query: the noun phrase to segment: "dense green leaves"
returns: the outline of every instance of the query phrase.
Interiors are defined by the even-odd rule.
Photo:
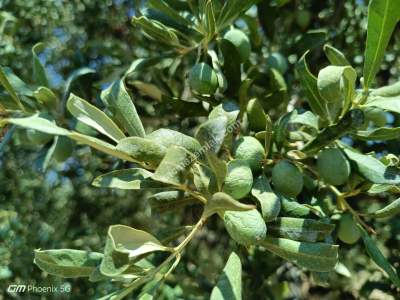
[[[368,9],[368,22],[364,69],[364,87],[368,89],[378,71],[383,58],[385,50],[388,44],[393,31],[397,23],[400,19],[400,2],[396,0],[371,0]]]
[[[300,266],[312,271],[323,272],[331,271],[335,266],[338,261],[338,246],[324,243],[315,243],[299,242],[282,238],[272,238],[268,237],[261,241],[259,244],[275,254]]]
[[[217,285],[213,289],[209,300],[242,300],[242,267],[240,259],[236,253],[232,252],[230,255],[221,275],[218,280]]]
[[[100,263],[104,255],[100,253],[79,250],[67,249],[59,249],[57,250],[35,250],[35,254],[34,263],[42,270],[50,274],[66,278],[81,277],[89,277]]]

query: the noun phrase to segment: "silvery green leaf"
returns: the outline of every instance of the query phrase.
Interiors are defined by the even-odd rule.
[[[23,118],[12,118],[6,119],[6,122],[22,127],[35,130],[52,135],[68,135],[71,133],[67,130],[57,126],[54,122],[49,120],[45,118],[39,114],[36,114],[31,116]]]
[[[356,134],[351,135],[356,139],[363,140],[377,140],[381,141],[397,139],[400,138],[400,127],[391,128],[387,127],[382,127],[378,128],[369,130],[358,131],[354,133]]]
[[[312,211],[310,208],[304,205],[299,203],[295,200],[293,199],[289,199],[281,195],[280,194],[281,204],[281,210],[286,216],[297,217],[305,217],[311,215]]]
[[[108,88],[101,93],[101,98],[105,105],[117,122],[123,126],[130,136],[136,136],[145,137],[145,132],[142,123],[134,105],[130,96],[127,91],[123,80],[117,80]]]
[[[268,237],[259,242],[259,245],[281,257],[311,271],[326,272],[333,270],[338,260],[338,246],[325,243],[317,243],[299,242],[282,238],[274,238]]]
[[[53,109],[57,108],[57,107],[59,100],[57,96],[55,95],[53,91],[46,87],[40,87],[33,92],[33,96],[37,101],[43,105],[48,108]]]
[[[293,110],[289,117],[288,124],[298,124],[307,126],[314,129],[318,131],[319,129],[319,124],[318,126],[319,121],[317,116],[315,115],[310,111],[305,111],[301,113],[300,114],[297,110]]]
[[[69,249],[59,249],[55,250],[35,250],[34,262],[41,270],[53,275],[65,278],[84,277],[90,276],[91,274],[100,263],[103,257],[102,253],[93,252]]]
[[[106,276],[116,276],[121,274],[129,268],[131,264],[130,262],[139,256],[151,253],[157,251],[170,251],[170,249],[164,246],[153,236],[147,232],[123,225],[114,225],[109,227],[106,244],[104,252],[104,256],[101,262],[100,269],[101,273]]]
[[[394,167],[386,166],[381,162],[377,159],[371,156],[359,153],[352,149],[348,147],[343,147],[344,152],[349,159],[356,167],[357,172],[372,183],[385,184],[400,184],[400,169]]]
[[[254,210],[256,206],[244,204],[234,199],[229,195],[222,192],[218,192],[213,194],[206,204],[204,209],[203,216],[208,217],[216,213],[222,213],[226,211],[243,211]]]
[[[233,128],[240,111],[240,108],[236,102],[232,101],[223,101],[222,103],[213,108],[209,115],[209,119],[214,119],[222,116],[226,116],[228,120],[228,126],[232,132]]]
[[[296,66],[296,70],[302,87],[306,95],[306,99],[311,108],[314,113],[323,119],[326,119],[326,114],[325,103],[319,92],[318,88],[317,79],[310,71],[307,63],[306,58],[309,52],[308,50],[299,60]]]
[[[145,137],[158,143],[166,148],[173,146],[179,146],[184,148],[190,152],[194,153],[198,152],[202,148],[199,142],[195,139],[190,136],[184,134],[180,132],[165,128],[161,128],[152,132]]]
[[[117,142],[122,139],[126,137],[124,133],[121,130],[106,114],[96,107],[85,100],[71,93],[67,102],[67,107],[70,113],[81,122],[93,128]]]
[[[383,109],[389,111],[397,113],[400,113],[400,96],[389,97],[385,97],[377,96],[375,97],[370,97],[364,105],[364,106],[369,107],[375,107]]]
[[[221,159],[219,159],[217,155],[215,153],[209,152],[210,153],[206,153],[206,155],[207,161],[211,169],[214,173],[217,182],[218,190],[218,191],[222,191],[222,186],[224,182],[227,172],[227,166],[226,162]]]
[[[335,66],[350,66],[350,64],[343,53],[334,47],[330,45],[326,44],[327,45],[324,45],[323,49],[330,63]]]
[[[177,186],[183,186],[186,184],[187,178],[188,173],[191,166],[196,160],[192,154],[182,147],[176,146],[171,146],[167,151],[165,156],[157,168],[152,178],[157,181]]]
[[[162,188],[165,186],[151,179],[152,173],[144,169],[136,168],[132,168],[128,169],[125,169],[113,171],[99,176],[94,179],[92,183],[93,186],[104,188],[113,188],[130,190],[149,189],[157,189]]]
[[[369,2],[368,11],[368,17],[367,36],[364,66],[364,85],[367,90],[374,79],[382,61],[385,53],[385,50],[388,44],[393,31],[394,31],[396,25],[400,19],[400,2],[397,0],[373,0]]]
[[[378,210],[371,214],[372,217],[377,218],[387,218],[392,217],[400,213],[400,198],[399,198],[395,200],[388,205]]]
[[[280,199],[273,191],[270,185],[266,176],[262,174],[255,179],[251,192],[252,196],[256,198],[260,205],[261,209],[261,213],[265,221],[269,222],[277,218],[281,208],[281,204]]]
[[[242,267],[240,259],[238,255],[234,251],[230,255],[221,275],[218,280],[217,285],[213,289],[209,300],[242,300]]]
[[[217,118],[211,119],[200,125],[195,135],[196,139],[200,142],[206,152],[211,152],[218,153],[224,141],[226,133],[227,127],[227,117],[222,116]]]
[[[32,47],[33,67],[33,75],[36,84],[46,87],[49,87],[49,84],[45,68],[42,64],[38,56],[38,52],[43,50],[45,44],[41,43],[37,43]]]
[[[167,211],[179,209],[188,205],[192,205],[193,204],[198,203],[198,200],[194,199],[191,195],[185,192],[181,191],[166,191],[157,193],[147,198],[152,209],[152,211],[156,211],[162,213]]]
[[[268,229],[271,234],[275,236],[289,239],[294,240],[306,242],[312,242],[321,241],[325,239],[332,232],[335,227],[333,224],[329,224],[318,221],[312,219],[308,219],[285,217],[281,217],[276,220],[268,224]]]
[[[133,158],[137,161],[144,162],[152,166],[157,166],[161,161],[165,155],[166,151],[165,147],[161,145],[155,140],[148,139],[140,137],[129,137],[120,140],[115,148],[118,150],[125,153]]]
[[[400,279],[396,271],[390,264],[377,246],[376,243],[361,226],[359,226],[364,244],[366,250],[371,259],[381,268],[383,269],[385,273],[386,273],[392,282],[392,283],[398,287],[400,287]]]
[[[380,96],[381,97],[393,97],[400,96],[400,81],[396,82],[396,83],[386,86],[375,89],[370,92],[370,97],[372,98]]]
[[[209,196],[213,194],[218,191],[217,179],[213,171],[208,167],[202,164],[196,163],[195,163],[192,168],[193,176],[194,174],[194,178],[193,180],[197,190],[201,193],[205,195]]]

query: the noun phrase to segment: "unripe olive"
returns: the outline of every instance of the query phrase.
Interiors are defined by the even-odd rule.
[[[306,10],[299,10],[296,14],[296,21],[297,25],[303,29],[305,29],[309,26],[311,19],[311,15],[310,11]]]
[[[253,182],[253,178],[251,170],[247,162],[243,160],[236,159],[229,162],[227,168],[227,174],[224,182],[223,191],[238,200],[244,198],[250,192]]]
[[[358,227],[351,214],[343,214],[341,218],[339,223],[338,232],[338,238],[343,242],[349,244],[353,244],[357,242],[360,239],[361,235],[360,229]]]
[[[71,156],[72,153],[74,148],[74,142],[68,138],[63,136],[59,136],[57,142],[56,147],[54,151],[54,157],[58,162],[62,162],[64,161]]]
[[[329,148],[321,151],[318,155],[317,163],[317,167],[320,177],[327,183],[333,185],[341,185],[345,183],[349,178],[351,171],[350,163],[349,162],[341,150],[336,148]]]
[[[260,170],[262,165],[262,161],[265,157],[265,153],[263,145],[255,138],[250,136],[245,136],[238,139],[234,144],[233,150],[233,154],[236,159],[239,159],[247,162],[251,169],[251,170],[255,171]]]
[[[255,209],[251,210],[245,211],[226,211],[224,214],[224,224],[226,229],[233,240],[242,245],[248,246],[256,244],[259,241],[265,238],[267,232],[267,228],[265,223],[260,213]]]
[[[199,94],[214,94],[217,89],[218,85],[218,81],[217,76],[215,72],[208,64],[204,63],[199,63],[194,65],[191,70],[189,76],[189,84],[191,89],[195,92]]]
[[[250,56],[251,48],[250,42],[246,34],[240,30],[236,29],[232,29],[225,33],[224,37],[225,39],[230,41],[236,48],[237,49],[240,56],[241,60],[242,63],[248,60],[249,56]]]
[[[386,115],[385,111],[382,110],[378,108],[370,107],[364,111],[366,120],[372,122],[377,127],[382,127],[386,125],[387,121]]]
[[[303,176],[300,170],[293,164],[286,160],[281,160],[273,167],[272,174],[272,182],[276,190],[285,196],[290,198],[294,198],[302,191],[303,187]]]
[[[283,74],[287,71],[288,67],[287,61],[285,57],[281,54],[278,52],[273,52],[275,53],[271,53],[267,58],[266,62],[268,67],[273,68],[277,70],[282,74]]]
[[[250,99],[247,105],[247,113],[249,124],[250,129],[257,132],[262,131],[266,129],[266,116],[263,108],[259,100],[257,99]]]

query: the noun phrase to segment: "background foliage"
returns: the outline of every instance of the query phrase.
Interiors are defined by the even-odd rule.
[[[32,264],[34,249],[73,248],[102,252],[108,225],[123,224],[158,234],[167,226],[173,224],[192,223],[201,212],[196,207],[157,216],[156,223],[142,192],[137,192],[94,188],[90,184],[95,177],[110,170],[124,167],[124,163],[85,147],[75,148],[72,156],[63,163],[53,162],[43,171],[43,152],[40,146],[26,145],[17,131],[0,155],[0,262],[0,286],[5,298],[19,296],[6,294],[5,290],[10,283],[68,284],[73,288],[70,295],[44,295],[47,299],[73,298],[78,299],[103,295],[113,289],[109,283],[92,284],[84,280],[62,280],[45,274]],[[84,67],[94,69],[72,85],[71,91],[95,104],[101,104],[97,96],[111,82],[121,76],[135,58],[155,56],[168,48],[161,44],[149,43],[138,26],[132,26],[130,19],[141,4],[130,1],[0,1],[0,61],[2,65],[11,66],[14,72],[27,82],[32,82],[32,46],[41,41],[46,45],[39,57],[46,67],[52,88],[62,94],[72,73]],[[294,265],[261,250],[250,253],[230,240],[220,223],[212,219],[207,228],[188,247],[182,262],[163,288],[160,299],[207,299],[232,249],[248,258],[244,263],[244,299],[321,299],[395,299],[400,296],[397,291],[366,255],[361,242],[341,248],[340,259],[353,274],[349,277],[333,273],[327,279],[302,271]],[[367,2],[363,1],[290,1],[280,8],[269,1],[262,1],[257,9],[272,12],[268,23],[259,22],[264,30],[251,33],[253,51],[263,56],[272,51],[278,51],[288,58],[288,68],[285,77],[292,100],[303,97],[294,74],[294,64],[309,46],[310,30],[318,30],[308,62],[315,72],[327,64],[321,46],[328,42],[345,53],[360,74],[362,69],[365,44]],[[180,89],[186,73],[194,62],[189,59],[177,64],[168,70],[157,68],[132,80],[129,87],[138,96],[135,104],[147,130],[165,126],[192,134],[195,127],[202,122],[206,113],[196,107],[191,110],[148,94],[138,82]],[[379,235],[379,245],[392,265],[399,269],[399,237],[400,221],[394,218],[389,221],[377,221],[372,224]],[[380,85],[399,81],[400,54],[399,29],[390,42],[378,80]],[[363,144],[364,152],[375,151],[379,153],[386,151],[399,155],[398,140]],[[361,211],[370,211],[379,206],[379,197],[354,197],[351,204]],[[311,16],[310,24],[303,28],[296,24],[296,14],[301,10],[308,10]],[[399,123],[397,115],[387,115],[394,125]],[[275,114],[286,111],[286,105],[280,105]],[[67,115],[66,123],[73,124],[71,116]],[[29,295],[38,299],[43,296]],[[249,15],[256,14],[251,9]]]

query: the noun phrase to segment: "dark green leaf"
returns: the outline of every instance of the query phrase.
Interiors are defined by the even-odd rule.
[[[357,131],[353,136],[354,138],[362,140],[380,140],[380,141],[396,139],[400,138],[400,127],[393,128],[381,127],[383,128],[378,128],[369,130],[361,131]]]
[[[45,69],[40,60],[37,53],[42,50],[43,50],[45,44],[41,43],[37,43],[32,47],[33,67],[33,74],[35,81],[35,83],[42,86],[49,87],[49,84]]]
[[[217,284],[213,289],[209,300],[242,300],[242,267],[240,259],[236,253],[232,251],[222,273],[219,278]]]

